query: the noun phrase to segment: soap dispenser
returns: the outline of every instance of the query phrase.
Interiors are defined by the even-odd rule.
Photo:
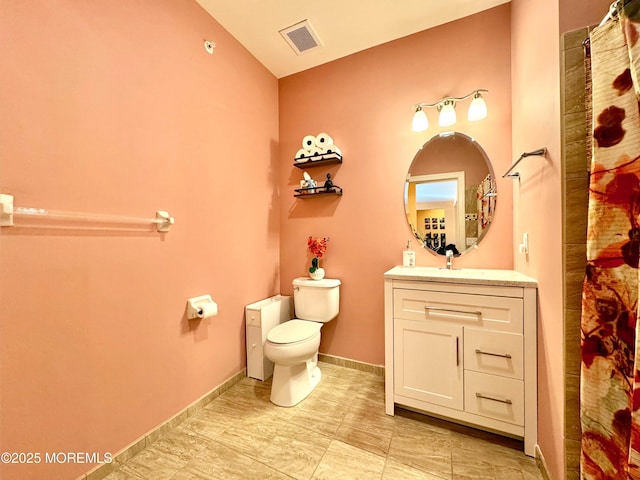
[[[415,251],[411,250],[411,246],[410,245],[411,241],[409,240],[407,243],[407,248],[403,252],[403,267],[415,267]]]

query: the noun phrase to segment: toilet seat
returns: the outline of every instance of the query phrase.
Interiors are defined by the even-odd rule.
[[[267,335],[267,340],[273,344],[281,344],[279,345],[292,344],[306,341],[318,335],[323,324],[310,321],[294,319],[278,325],[270,330]]]

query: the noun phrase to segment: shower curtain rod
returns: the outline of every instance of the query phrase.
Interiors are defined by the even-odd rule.
[[[616,0],[611,4],[607,13],[602,20],[599,25],[600,26],[604,25],[608,20],[618,18],[618,13],[623,6],[623,0]]]

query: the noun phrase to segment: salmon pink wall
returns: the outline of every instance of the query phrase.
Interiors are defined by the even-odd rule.
[[[321,262],[329,277],[342,279],[341,310],[337,319],[323,327],[321,352],[375,364],[384,364],[383,319],[383,272],[402,262],[402,252],[412,235],[404,215],[403,193],[407,171],[419,147],[435,134],[445,130],[437,126],[435,109],[428,110],[432,127],[424,133],[411,132],[412,105],[419,102],[434,102],[444,96],[462,96],[478,88],[487,88],[488,118],[480,122],[468,122],[465,115],[470,101],[459,104],[456,129],[476,139],[488,154],[498,175],[511,164],[510,6],[506,4],[479,14],[385,44],[280,80],[280,159],[282,166],[279,187],[282,193],[281,212],[281,291],[290,293],[293,278],[305,275],[311,258],[305,246],[309,235],[330,237],[327,253]],[[342,150],[344,161],[342,165],[307,169],[313,178],[323,182],[327,172],[332,173],[334,183],[344,188],[344,196],[297,199],[292,196],[303,172],[291,165],[305,135],[327,131]],[[495,222],[479,249],[455,260],[458,267],[512,268],[512,182],[498,177],[499,196]],[[416,263],[421,266],[444,265],[444,259],[418,250]]]
[[[538,368],[539,444],[553,480],[565,478],[564,451],[564,413],[562,266],[561,145],[560,140],[560,33],[598,23],[608,9],[610,1],[582,2],[571,0],[532,2],[524,0],[512,0],[513,145],[513,155],[544,146],[548,148],[547,158],[532,158],[522,164],[520,180],[514,192],[514,236],[517,243],[525,232],[529,233],[530,251],[528,256],[516,254],[514,260],[516,269],[537,279],[539,283]]]
[[[538,280],[538,442],[554,480],[564,478],[563,453],[563,414],[564,410],[563,369],[562,253],[561,249],[562,233],[560,119],[558,1],[535,2],[512,0],[513,145],[513,155],[515,159],[520,153],[544,147],[548,149],[548,157],[531,157],[524,160],[519,168],[521,179],[514,182],[514,240],[520,243],[524,232],[529,234],[529,255],[515,254],[516,269]]]
[[[586,2],[583,0],[559,0],[559,4],[560,20],[559,18],[560,34],[588,26],[599,24],[609,10],[609,7],[615,0],[590,0]]]
[[[278,95],[277,80],[193,0],[119,0],[103,3],[62,0],[33,1],[5,0],[0,3],[0,42],[2,46],[0,102],[0,192],[15,195],[15,205],[152,218],[158,209],[167,209],[177,222],[169,233],[72,230],[12,227],[0,230],[0,363],[1,406],[0,452],[116,452],[245,368],[244,305],[279,291]],[[74,478],[95,465],[79,464],[42,464],[2,466],[1,479]],[[185,305],[188,297],[210,293],[219,305],[219,316],[196,323],[185,320]],[[204,38],[218,44],[213,56],[204,52]]]

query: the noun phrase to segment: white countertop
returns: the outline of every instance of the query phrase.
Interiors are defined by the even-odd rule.
[[[432,267],[401,267],[397,266],[384,273],[384,279],[401,280],[409,280],[433,282],[466,283],[480,285],[514,286],[527,287],[537,287],[537,281],[516,271],[510,270],[486,269],[472,269],[474,268],[447,270],[442,268]]]

